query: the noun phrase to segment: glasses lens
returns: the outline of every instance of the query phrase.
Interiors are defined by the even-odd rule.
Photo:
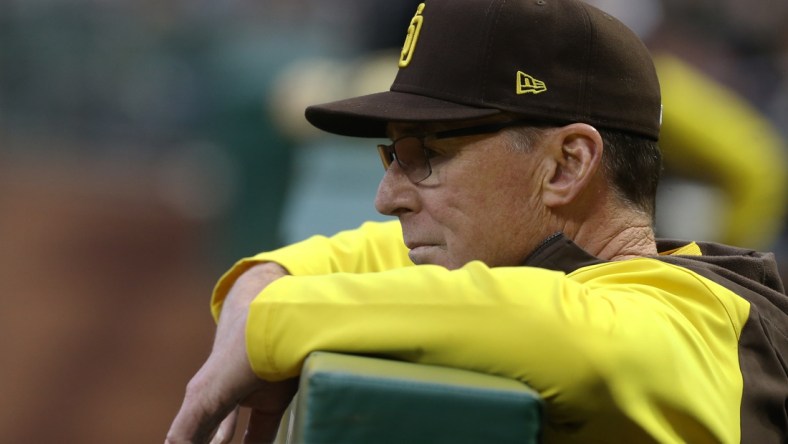
[[[420,138],[416,137],[405,137],[395,141],[390,145],[378,145],[378,149],[384,168],[388,169],[395,158],[399,166],[410,180],[415,183],[421,182],[431,174],[431,167]]]
[[[430,175],[431,170],[421,139],[417,137],[405,137],[395,141],[394,145],[395,155],[398,162],[410,180],[414,182],[420,182]]]
[[[421,142],[417,137],[406,137],[395,141],[394,146],[395,154],[402,168],[408,171],[421,165],[425,159]]]
[[[384,145],[382,144],[377,146],[379,154],[385,170],[389,168],[394,159],[394,150],[393,145]]]

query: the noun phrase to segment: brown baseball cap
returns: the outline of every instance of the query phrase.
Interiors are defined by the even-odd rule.
[[[415,122],[462,120],[490,116],[506,112],[543,122],[567,123],[582,122],[603,128],[616,129],[658,139],[661,122],[661,103],[659,83],[649,51],[633,32],[613,17],[579,0],[426,0],[418,8],[410,24],[399,62],[399,71],[389,91],[308,107],[306,111],[306,119],[316,127],[335,134],[362,137],[386,137],[386,123],[392,121]]]

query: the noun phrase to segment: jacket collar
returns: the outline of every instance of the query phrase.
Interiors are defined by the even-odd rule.
[[[556,271],[561,271],[568,274],[578,269],[589,266],[607,262],[590,254],[576,244],[559,231],[546,239],[524,260],[523,265],[548,269]]]

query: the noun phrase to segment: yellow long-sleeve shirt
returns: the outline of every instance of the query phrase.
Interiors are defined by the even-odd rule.
[[[263,379],[278,380],[298,375],[305,356],[316,350],[385,355],[409,361],[462,368],[515,378],[537,390],[547,403],[546,442],[739,442],[751,426],[742,422],[742,410],[748,396],[740,363],[740,341],[753,307],[750,301],[697,272],[657,257],[606,263],[576,254],[580,249],[560,237],[549,242],[521,267],[490,268],[477,261],[453,272],[437,266],[412,266],[402,243],[399,223],[367,223],[358,230],[342,233],[332,238],[316,237],[304,242],[242,261],[219,282],[212,303],[216,315],[229,285],[248,262],[275,261],[292,273],[268,286],[252,303],[247,328],[247,348],[252,369]],[[692,244],[674,252],[678,261],[702,256],[699,246]],[[786,343],[776,348],[784,354]]]

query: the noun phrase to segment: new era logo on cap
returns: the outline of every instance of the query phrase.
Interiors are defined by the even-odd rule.
[[[516,91],[518,95],[531,93],[534,94],[538,94],[547,91],[546,83],[537,79],[532,76],[521,71],[517,71],[517,84]]]

